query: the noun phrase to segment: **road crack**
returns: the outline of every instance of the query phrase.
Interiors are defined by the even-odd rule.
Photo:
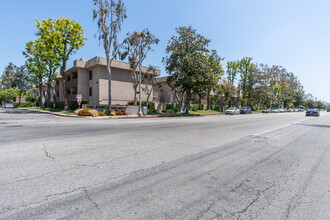
[[[90,198],[90,194],[89,196],[87,189],[84,187],[81,188],[83,189],[85,194],[85,198],[91,202],[96,208],[96,209],[100,211],[98,204]]]
[[[54,162],[55,160],[55,158],[49,155],[49,154],[45,147],[44,146],[44,150],[46,157],[51,158]]]

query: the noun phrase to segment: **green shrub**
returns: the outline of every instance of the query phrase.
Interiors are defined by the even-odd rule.
[[[68,107],[70,110],[74,110],[78,108],[79,108],[79,106],[77,102],[70,102],[68,103]]]
[[[64,101],[59,101],[58,103],[57,101],[56,108],[60,109],[64,109],[65,105]]]
[[[103,112],[104,114],[109,116],[111,112],[111,109],[105,109]]]
[[[45,105],[46,108],[53,108],[53,102],[46,102]]]
[[[18,103],[20,102],[14,102],[13,104],[15,108],[20,108],[31,107],[35,107],[36,105],[36,103],[34,102],[21,102],[21,104]]]
[[[193,111],[197,111],[199,106],[197,105],[199,104],[190,104],[190,110]]]
[[[159,114],[159,111],[154,109],[150,109],[149,111],[148,109],[148,114],[150,115]]]
[[[98,114],[100,116],[105,116],[105,115],[104,111],[99,111]]]
[[[148,110],[151,109],[155,109],[155,103],[154,102],[150,102],[149,100],[148,105]],[[142,107],[146,106],[146,101],[142,101],[141,104]],[[128,104],[128,105],[132,105],[135,103],[133,101],[129,101]],[[137,105],[139,105],[139,101],[137,101]]]
[[[213,110],[218,111],[220,112],[221,110],[221,106],[219,105],[215,105]]]

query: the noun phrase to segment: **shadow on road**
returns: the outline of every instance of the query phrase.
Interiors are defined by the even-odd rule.
[[[330,128],[330,125],[318,124],[302,124],[298,123],[300,124],[294,124],[296,125],[307,126],[311,127],[326,128]]]

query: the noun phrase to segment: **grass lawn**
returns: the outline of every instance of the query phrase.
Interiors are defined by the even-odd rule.
[[[190,109],[189,113],[192,114],[198,114],[202,115],[213,114],[223,114],[225,113],[217,111],[209,110],[203,110],[191,111]]]
[[[66,114],[69,113],[73,113],[74,111],[72,110],[66,111],[62,109],[46,108],[44,110],[52,112],[57,112]],[[33,107],[26,107],[27,109],[42,110],[43,110],[40,106],[37,106]]]

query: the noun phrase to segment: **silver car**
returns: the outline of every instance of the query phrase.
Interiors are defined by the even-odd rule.
[[[226,115],[230,114],[231,115],[240,114],[240,110],[238,108],[234,107],[229,107],[231,108],[228,108],[225,112]]]

